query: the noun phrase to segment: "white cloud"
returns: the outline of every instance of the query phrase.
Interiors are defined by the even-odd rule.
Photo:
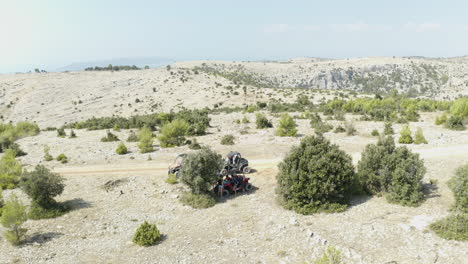
[[[376,24],[370,24],[362,22],[358,22],[356,23],[338,24],[334,24],[330,25],[331,29],[336,31],[345,32],[356,32],[375,31],[389,31],[393,29],[393,27],[388,25]]]
[[[404,29],[417,32],[432,32],[441,30],[442,28],[441,24],[435,23],[413,23],[411,22],[404,25]]]

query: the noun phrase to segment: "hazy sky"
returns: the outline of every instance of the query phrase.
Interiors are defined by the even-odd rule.
[[[122,0],[0,0],[0,72],[25,71],[38,67],[50,70],[75,62],[131,57],[161,56],[178,59],[229,59],[234,60],[283,59],[300,56],[340,58],[370,56],[397,56],[418,55],[435,57],[468,55],[468,1],[428,0],[341,0],[302,1],[244,0],[196,0],[186,1],[168,0],[162,1]]]

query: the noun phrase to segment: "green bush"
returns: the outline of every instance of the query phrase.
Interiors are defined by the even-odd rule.
[[[145,247],[154,245],[159,241],[161,240],[161,236],[160,232],[155,224],[149,224],[149,223],[145,221],[137,230],[133,238],[133,243],[134,243],[140,246],[145,246]]]
[[[321,117],[317,113],[313,113],[310,117],[311,119],[310,123],[312,127],[317,135],[320,135],[324,133],[328,132],[333,129],[333,126],[332,125],[322,121]]]
[[[153,135],[151,131],[148,127],[143,127],[140,131],[138,137],[139,138],[139,142],[138,146],[140,150],[141,153],[148,153],[153,151]]]
[[[127,148],[123,142],[121,142],[120,144],[119,142],[118,148],[117,146],[116,153],[119,155],[123,155],[128,153],[128,149]]]
[[[424,136],[421,128],[417,128],[417,130],[415,134],[414,140],[414,144],[426,144],[428,143]]]
[[[456,172],[454,177],[449,181],[449,188],[453,191],[455,199],[455,209],[463,212],[468,213],[468,163],[466,165],[459,167]]]
[[[295,137],[297,134],[297,125],[293,119],[289,114],[285,113],[283,113],[280,118],[276,133],[276,135],[283,137]]]
[[[20,163],[15,159],[15,153],[13,150],[7,149],[3,155],[0,160],[0,189],[11,189],[16,188],[19,181],[19,178],[22,172],[22,167]]]
[[[313,264],[341,264],[343,263],[342,258],[342,254],[339,250],[332,246],[329,246],[321,257],[313,261]]]
[[[365,191],[370,194],[374,194],[385,193],[388,201],[404,205],[414,206],[420,204],[424,198],[423,191],[422,179],[426,171],[423,161],[419,159],[419,155],[411,152],[405,147],[400,147],[396,148],[392,136],[385,137],[381,137],[377,143],[367,145],[358,164],[358,177],[360,184]]]
[[[14,143],[16,140],[24,137],[37,135],[40,131],[38,126],[35,124],[27,122],[19,122],[15,125],[11,124],[6,124],[0,123],[0,153],[5,151],[8,149],[13,149],[17,152],[17,156],[21,156],[21,151],[19,151],[19,146]]]
[[[189,126],[187,122],[183,120],[175,120],[163,126],[161,130],[161,134],[158,138],[161,144],[161,147],[167,148],[171,147],[180,146],[184,144],[185,140],[185,135],[187,135],[188,130]]]
[[[458,116],[462,118],[468,118],[468,97],[464,97],[456,100],[453,104],[450,109],[450,113],[453,115]]]
[[[64,154],[63,153],[59,154],[56,158],[56,160],[62,163],[63,164],[68,163],[68,161],[69,161],[67,156]]]
[[[217,153],[207,147],[203,147],[199,152],[189,154],[184,160],[184,165],[179,172],[179,176],[182,182],[187,185],[190,189],[192,193],[196,194],[200,194],[209,193],[213,185],[219,177],[217,175],[224,165],[223,157]]]
[[[392,123],[390,122],[386,122],[384,125],[384,129],[383,134],[386,135],[393,135],[394,133],[393,126],[392,128]]]
[[[398,140],[399,143],[402,144],[411,144],[413,143],[413,139],[411,135],[411,131],[408,125],[404,125],[401,131],[400,132],[400,137]]]
[[[44,160],[47,161],[51,161],[53,160],[53,156],[50,153],[50,148],[48,146],[44,146]]]
[[[138,136],[134,133],[136,132],[132,131],[131,132],[127,139],[127,142],[137,142],[138,140]]]
[[[208,194],[196,194],[188,192],[186,192],[181,196],[180,201],[185,205],[191,206],[192,207],[196,209],[202,209],[211,207],[215,205],[216,204],[216,200],[212,195]]]
[[[2,214],[3,206],[5,205],[4,202],[2,194],[2,190],[0,187],[0,218]]]
[[[101,138],[101,142],[112,142],[119,141],[119,138],[114,134],[109,131],[107,131],[107,135],[106,136]]]
[[[28,229],[22,228],[22,224],[27,220],[26,207],[19,201],[15,195],[12,195],[9,201],[5,205],[2,209],[2,214],[0,220],[1,225],[9,230],[4,233],[7,240],[13,245],[20,245],[21,241],[25,236]]]
[[[293,147],[286,157],[279,165],[279,172],[276,177],[278,183],[278,187],[277,191],[280,197],[281,202],[285,208],[294,210],[299,213],[304,214],[309,214],[321,211],[341,211],[345,209],[348,199],[353,191],[353,187],[355,182],[354,172],[351,157],[323,137],[308,136],[302,139],[299,146]]]
[[[178,182],[177,178],[175,174],[171,173],[172,174],[169,174],[165,181],[167,182],[165,183],[174,184],[178,183]]]
[[[21,177],[20,186],[23,191],[35,202],[40,206],[44,208],[48,208],[52,207],[58,203],[53,199],[53,198],[59,195],[63,192],[65,186],[63,177],[56,173],[51,172],[49,169],[42,165],[37,165],[34,170],[29,172],[25,171]]]
[[[346,133],[348,136],[352,136],[357,134],[357,130],[354,125],[353,123],[349,122],[345,122]]]
[[[244,115],[241,121],[243,124],[246,124],[250,122],[248,118],[245,116]]]
[[[448,114],[444,113],[443,114],[437,117],[435,121],[436,126],[437,125],[441,125],[446,123],[447,119],[447,115]]]
[[[27,153],[23,151],[17,143],[12,143],[9,147],[9,149],[13,150],[15,152],[15,156],[18,157],[27,155]]]
[[[113,130],[118,132],[119,130],[120,132],[120,128],[118,124],[115,124],[113,128]]]
[[[333,132],[336,133],[342,133],[346,132],[346,129],[340,125],[338,126],[337,126]]]
[[[375,130],[372,130],[371,135],[374,136],[379,136],[379,133],[377,129],[373,129]]]
[[[66,133],[64,127],[60,127],[62,128],[57,129],[57,135],[58,137],[62,137],[62,138],[66,136]]]
[[[439,236],[445,239],[451,240],[468,241],[468,213],[457,212],[453,213],[447,217],[435,222],[430,225],[430,228]]]
[[[456,115],[452,116],[448,119],[447,120],[445,126],[450,129],[453,130],[463,130],[465,129],[464,122],[463,118],[459,116],[454,116]]]
[[[35,202],[33,201],[30,206],[30,209],[27,215],[29,219],[35,220],[46,219],[55,218],[61,216],[65,214],[71,210],[71,207],[66,203],[60,203],[56,202],[52,205],[47,207],[43,207],[39,205]]]
[[[256,128],[259,129],[269,128],[273,127],[272,123],[266,118],[266,116],[261,113],[257,113],[256,116]]]
[[[235,141],[235,137],[233,135],[227,134],[229,135],[224,135],[221,139],[220,143],[223,145],[233,145],[235,144],[234,139]]]

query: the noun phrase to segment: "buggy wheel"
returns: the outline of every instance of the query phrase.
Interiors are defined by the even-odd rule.
[[[179,171],[175,171],[177,172],[174,172],[174,174],[178,180],[179,176]]]
[[[221,173],[222,176],[226,176],[228,173],[227,169],[223,169],[222,168]]]
[[[222,197],[228,197],[230,194],[228,190],[224,189],[222,193]]]
[[[243,173],[247,174],[251,172],[251,168],[247,166],[245,166],[242,170]]]
[[[247,191],[251,191],[253,188],[253,186],[249,183],[247,183],[245,187],[246,192]]]

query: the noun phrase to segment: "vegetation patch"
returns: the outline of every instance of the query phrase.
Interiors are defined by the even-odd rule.
[[[154,224],[149,224],[149,223],[145,221],[137,230],[134,236],[132,241],[137,245],[146,247],[154,245],[159,241],[161,240],[161,234],[156,225]]]

